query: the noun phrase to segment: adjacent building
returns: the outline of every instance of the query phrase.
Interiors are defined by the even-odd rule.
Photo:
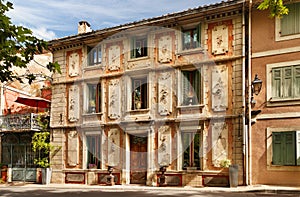
[[[62,74],[54,74],[52,86],[51,125],[51,140],[56,149],[51,153],[52,183],[108,184],[110,178],[108,170],[112,168],[116,184],[139,184],[153,186],[163,185],[178,186],[228,185],[228,168],[222,164],[229,160],[238,166],[238,184],[246,184],[246,171],[245,167],[246,158],[245,149],[246,139],[244,135],[246,116],[245,82],[246,62],[245,50],[247,23],[244,10],[244,1],[234,0],[196,8],[130,23],[110,28],[92,31],[89,24],[84,21],[79,22],[77,35],[57,39],[50,42],[54,62],[58,62],[61,66]],[[161,179],[162,173],[166,174],[166,180]]]
[[[252,125],[249,130],[250,145],[249,147],[250,155],[249,172],[251,184],[294,185],[300,185],[299,174],[300,176],[300,126],[299,122],[300,118],[300,108],[299,104],[300,92],[300,85],[299,81],[300,73],[300,25],[299,21],[300,15],[300,3],[296,1],[289,1],[287,5],[289,9],[289,14],[280,18],[269,18],[269,11],[259,11],[255,9],[257,2],[254,2],[252,11],[250,16],[251,30],[251,59],[250,63],[251,67],[250,84],[256,74],[263,82],[261,92],[257,95],[253,94],[254,98],[249,100],[249,104],[252,105],[251,116]]]

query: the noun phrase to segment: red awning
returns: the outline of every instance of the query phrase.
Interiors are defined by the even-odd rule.
[[[52,102],[48,100],[40,97],[32,97],[18,96],[18,98],[14,101],[28,106],[40,108],[49,108],[51,103]]]

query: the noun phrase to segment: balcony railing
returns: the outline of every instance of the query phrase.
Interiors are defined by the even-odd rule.
[[[20,131],[33,130],[37,131],[41,130],[41,128],[38,123],[37,118],[39,115],[40,114],[29,113],[27,114],[12,114],[8,115],[0,116],[0,131]]]

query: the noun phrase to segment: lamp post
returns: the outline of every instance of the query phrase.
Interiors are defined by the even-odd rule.
[[[262,80],[258,78],[258,76],[256,73],[254,79],[251,83],[251,103],[254,104],[257,102],[254,99],[254,95],[252,94],[258,95],[260,93],[262,86]]]

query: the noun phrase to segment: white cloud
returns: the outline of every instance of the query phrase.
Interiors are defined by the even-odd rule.
[[[190,0],[186,1],[178,0],[127,0],[90,0],[86,1],[72,0],[49,0],[45,1],[35,0],[11,0],[14,4],[14,9],[9,13],[12,19],[15,24],[24,24],[36,32],[39,36],[50,39],[54,36],[62,37],[71,35],[77,33],[77,23],[82,20],[85,20],[89,22],[94,30],[100,29],[126,23],[140,20],[150,18],[201,6],[208,3],[209,4],[219,2],[218,0],[211,0],[207,1],[201,0]]]

